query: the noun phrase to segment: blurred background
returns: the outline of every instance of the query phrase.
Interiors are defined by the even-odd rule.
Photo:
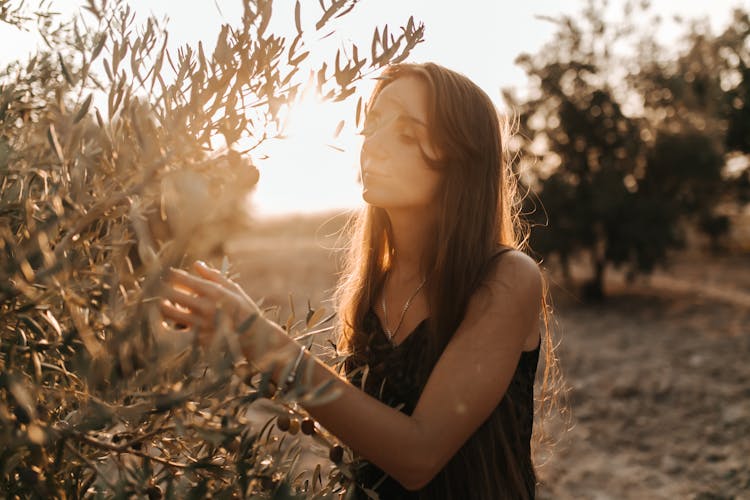
[[[570,421],[553,421],[546,428],[557,441],[556,448],[539,453],[540,498],[678,498],[715,499],[750,498],[750,277],[750,5],[746,2],[598,1],[582,2],[461,2],[362,2],[322,45],[366,40],[368,26],[414,16],[426,23],[425,41],[416,48],[409,60],[438,62],[468,75],[487,91],[516,132],[506,142],[521,184],[522,212],[530,227],[530,251],[547,271],[554,311],[553,332],[569,392]],[[234,235],[225,245],[236,277],[251,295],[278,309],[279,320],[304,315],[308,304],[329,308],[346,236],[342,228],[360,202],[353,100],[332,104],[308,93],[291,108],[284,140],[269,141],[254,157],[261,179],[246,206],[254,221],[248,233]],[[239,18],[240,2],[132,2],[136,14],[168,16],[172,46],[214,39],[221,23]],[[25,57],[39,42],[35,33],[0,24],[0,66]],[[78,2],[56,2],[54,8],[75,13]],[[282,15],[276,30],[294,29]],[[368,84],[357,91],[367,96]]]

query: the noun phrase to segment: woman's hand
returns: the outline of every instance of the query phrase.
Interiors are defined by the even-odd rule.
[[[251,316],[260,314],[259,308],[240,286],[222,275],[218,270],[211,268],[201,261],[196,261],[193,266],[197,276],[182,270],[172,269],[169,274],[164,293],[165,300],[160,305],[163,316],[179,324],[185,324],[196,331],[198,342],[205,347],[210,345],[221,321],[229,321],[229,326],[234,330]]]

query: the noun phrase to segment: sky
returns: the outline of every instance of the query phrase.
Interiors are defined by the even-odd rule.
[[[393,33],[412,16],[426,25],[425,41],[417,46],[409,60],[417,62],[433,61],[465,74],[483,88],[502,111],[501,88],[514,88],[522,93],[526,83],[525,73],[513,63],[520,53],[535,53],[554,37],[555,27],[537,16],[557,17],[564,14],[576,15],[586,3],[580,0],[527,0],[523,2],[503,2],[495,0],[361,0],[351,12],[337,21],[335,35],[321,43],[318,53],[330,60],[338,47],[356,43],[368,54],[373,27],[388,24]],[[292,111],[287,139],[266,144],[267,160],[255,160],[262,178],[250,201],[253,212],[260,217],[279,216],[297,212],[327,211],[362,205],[357,177],[360,144],[352,121],[356,97],[338,106],[320,103],[311,94]],[[139,17],[151,12],[159,18],[167,16],[172,50],[186,43],[194,45],[201,39],[207,47],[212,47],[222,23],[238,24],[242,3],[238,0],[130,0]],[[656,36],[663,42],[676,43],[681,29],[670,19],[677,14],[687,18],[707,17],[716,32],[727,24],[732,7],[750,7],[750,2],[735,0],[653,0],[651,11],[662,16],[665,22]],[[26,59],[39,42],[39,36],[0,24],[0,66],[16,59]],[[274,13],[270,28],[280,33],[294,33],[294,0],[279,0],[274,3]],[[302,22],[314,23],[320,12],[317,0],[302,0]],[[52,5],[63,14],[74,13],[83,2],[72,0],[53,0]],[[339,136],[333,140],[334,129],[342,118],[348,122]],[[620,11],[624,0],[609,0],[612,12]],[[365,96],[371,85],[371,81],[361,87]]]

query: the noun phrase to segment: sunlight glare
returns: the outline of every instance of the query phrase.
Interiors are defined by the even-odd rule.
[[[349,100],[343,103],[323,102],[312,90],[303,94],[290,110],[283,138],[268,141],[257,156],[256,165],[261,173],[257,190],[250,201],[250,208],[253,214],[262,217],[286,214],[291,212],[304,213],[329,209],[333,207],[350,208],[361,204],[361,189],[357,183],[358,161],[360,141],[348,119],[338,137],[333,137],[342,116],[350,116],[354,114],[349,108],[353,105]]]

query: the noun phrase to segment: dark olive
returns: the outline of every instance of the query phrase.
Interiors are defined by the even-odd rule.
[[[159,500],[163,498],[163,493],[161,487],[157,485],[151,485],[146,491],[149,500]]]
[[[18,471],[21,481],[29,485],[35,485],[39,480],[39,476],[38,472],[30,468],[22,468]]]
[[[28,412],[23,408],[19,406],[13,408],[13,412],[19,424],[30,424],[30,416]]]
[[[343,453],[344,451],[342,446],[338,445],[335,445],[330,448],[329,452],[329,456],[330,460],[337,464],[339,464],[343,459]]]
[[[277,427],[282,431],[287,431],[290,427],[290,417],[287,415],[280,415],[277,419]]]
[[[301,429],[304,434],[309,435],[313,435],[315,432],[315,423],[313,419],[309,418],[305,418],[301,423]]]

